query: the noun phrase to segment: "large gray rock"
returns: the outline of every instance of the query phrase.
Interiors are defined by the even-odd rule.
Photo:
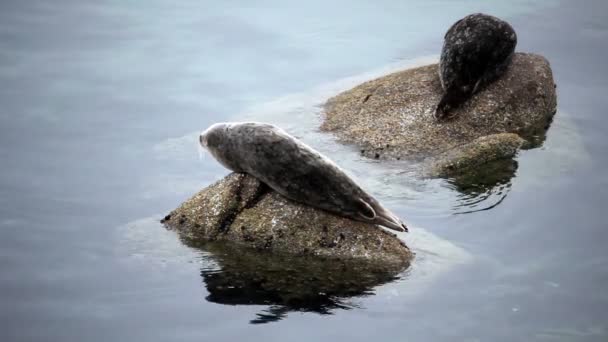
[[[391,74],[362,84],[328,100],[325,106],[325,115],[321,130],[335,133],[343,142],[354,143],[360,146],[362,154],[375,159],[400,159],[431,160],[433,175],[448,175],[459,171],[460,166],[469,166],[511,157],[525,141],[530,148],[543,142],[545,132],[556,110],[556,94],[551,69],[546,59],[535,54],[516,53],[512,63],[505,75],[472,98],[459,109],[454,110],[454,119],[439,122],[434,119],[433,113],[442,93],[436,64],[411,69]],[[479,143],[485,145],[479,148],[474,146]],[[515,135],[523,140],[516,139]]]
[[[394,235],[374,225],[354,221],[334,215],[330,213],[293,202],[272,191],[253,177],[243,174],[233,173],[218,182],[201,191],[165,217],[163,221],[167,227],[177,230],[184,239],[194,241],[228,241],[253,248],[294,255],[311,256],[329,259],[343,259],[356,260],[380,271],[397,272],[406,267],[412,257],[410,250]]]

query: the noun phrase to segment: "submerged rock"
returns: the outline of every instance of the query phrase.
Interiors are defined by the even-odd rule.
[[[425,168],[433,175],[441,176],[458,172],[461,167],[465,169],[498,159],[511,158],[524,140],[530,148],[541,144],[546,130],[556,110],[556,94],[551,69],[547,60],[540,55],[516,53],[505,75],[474,96],[463,105],[453,111],[453,119],[439,122],[434,118],[433,113],[442,93],[436,64],[411,69],[391,74],[362,84],[328,100],[325,106],[325,115],[321,130],[335,133],[343,142],[355,143],[360,146],[363,155],[377,159],[403,159],[426,160],[434,167]],[[499,135],[504,133],[513,133],[513,135]],[[514,135],[519,136],[522,140],[516,139]]]
[[[204,189],[165,217],[163,222],[166,226],[179,232],[182,238],[192,241],[228,241],[257,249],[266,250],[294,255],[311,256],[333,259],[346,259],[364,262],[379,271],[394,272],[405,268],[412,257],[410,250],[394,235],[374,225],[358,222],[317,209],[296,203],[281,196],[254,178],[245,174],[233,173],[218,182]]]

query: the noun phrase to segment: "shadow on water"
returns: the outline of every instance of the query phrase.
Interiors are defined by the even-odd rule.
[[[373,295],[375,287],[399,279],[404,267],[389,269],[376,267],[359,262],[340,260],[325,260],[318,258],[275,254],[246,248],[228,243],[212,242],[201,243],[190,241],[183,241],[189,246],[203,251],[209,255],[210,260],[201,270],[201,276],[209,294],[205,299],[210,302],[228,305],[264,305],[269,306],[257,314],[249,323],[256,324],[275,322],[285,318],[289,312],[311,312],[323,315],[331,315],[336,310],[358,308],[357,304],[351,301],[355,298]]]

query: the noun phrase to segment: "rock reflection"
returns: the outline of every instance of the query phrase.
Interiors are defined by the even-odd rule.
[[[507,196],[510,190],[512,180],[516,175],[518,167],[518,162],[513,158],[506,158],[487,163],[480,167],[467,169],[460,173],[452,176],[446,179],[451,188],[459,192],[459,203],[454,209],[457,214],[464,214],[481,211],[489,210],[501,204]],[[547,138],[547,133],[553,121],[554,112],[548,119],[544,126],[532,127],[525,135],[528,139],[519,152],[538,148],[543,146]]]
[[[512,159],[506,159],[489,163],[482,168],[475,169],[463,174],[447,179],[447,181],[454,189],[460,193],[459,204],[454,208],[457,214],[463,214],[487,210],[491,209],[499,205],[506,197],[511,187],[511,181],[515,177],[518,166],[517,161]]]
[[[273,254],[242,247],[233,244],[216,242],[199,243],[192,241],[184,241],[189,245],[200,249],[210,254],[210,260],[216,267],[204,266],[200,272],[209,295],[205,298],[210,302],[231,305],[268,305],[249,322],[255,324],[274,322],[286,318],[289,312],[312,312],[324,315],[332,314],[335,310],[356,308],[358,306],[350,301],[355,298],[372,295],[374,287],[399,279],[399,274],[407,267],[390,266],[343,260],[325,260],[320,258]]]

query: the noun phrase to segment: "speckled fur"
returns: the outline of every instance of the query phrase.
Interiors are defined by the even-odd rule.
[[[217,123],[201,134],[201,143],[222,165],[236,172],[247,173],[258,179],[280,194],[294,201],[301,203],[359,221],[378,224],[399,231],[407,230],[404,224],[393,214],[370,195],[363,190],[342,170],[330,160],[277,127],[268,124],[250,123]]]
[[[451,26],[445,36],[440,59],[439,74],[444,93],[435,111],[435,116],[439,119],[450,115],[451,110],[459,106],[470,98],[474,94],[504,74],[510,64],[517,42],[517,37],[515,31],[508,23],[492,16],[478,13],[464,17]]]

